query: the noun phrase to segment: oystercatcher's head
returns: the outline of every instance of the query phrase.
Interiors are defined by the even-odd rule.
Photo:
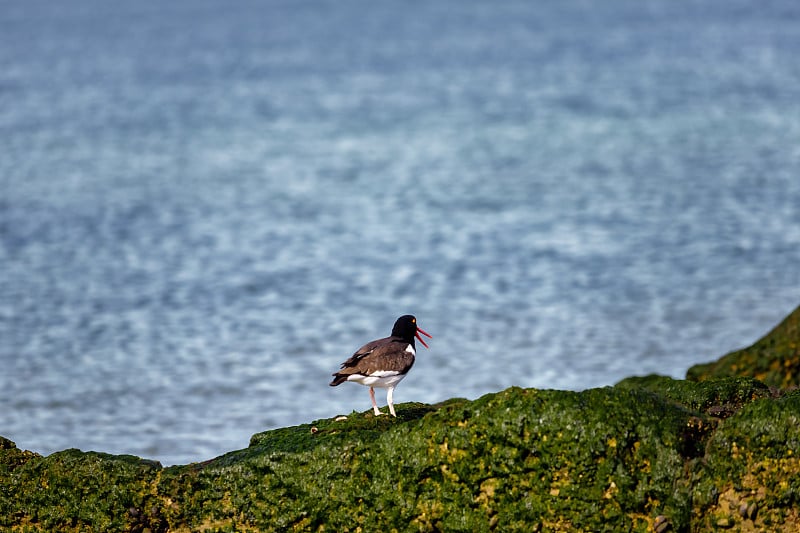
[[[399,337],[413,344],[415,336],[426,348],[429,348],[423,339],[420,334],[427,336],[428,338],[432,338],[430,334],[421,329],[417,324],[416,318],[412,315],[404,315],[397,319],[392,330],[392,336]]]

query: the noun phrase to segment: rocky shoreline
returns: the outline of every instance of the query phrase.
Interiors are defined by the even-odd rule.
[[[158,463],[134,457],[68,450],[42,457],[0,437],[0,531],[525,531],[800,531],[800,306],[779,325],[752,346],[689,370],[686,381],[659,376],[631,377],[614,386],[578,392],[512,388],[474,400],[454,399],[436,405],[398,404],[398,418],[374,417],[371,412],[354,413],[344,420],[328,419],[253,435],[249,447],[202,463],[164,468]]]

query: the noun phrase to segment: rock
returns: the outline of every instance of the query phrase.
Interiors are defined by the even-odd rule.
[[[763,530],[790,531],[800,531],[800,516],[793,506],[800,491],[800,458],[796,452],[800,447],[800,389],[776,399],[763,399],[750,403],[722,423],[708,436],[706,448],[706,462],[702,471],[702,477],[697,480],[696,488],[698,495],[707,494],[712,486],[720,489],[746,487],[748,502],[747,517]],[[723,510],[721,503],[699,496],[697,503],[702,509],[710,511]],[[774,529],[774,524],[785,524],[785,529]]]
[[[728,377],[698,383],[693,381],[679,380],[657,375],[652,375],[641,377],[631,377],[623,380],[616,386],[627,388],[637,388],[649,390],[689,409],[707,414],[717,418],[726,418],[736,412],[743,406],[757,399],[769,398],[773,396],[769,388],[761,382],[749,377]]]
[[[752,377],[771,387],[782,389],[800,388],[800,307],[798,307],[770,332],[751,346],[728,354],[716,361],[691,367],[687,374],[687,379],[697,381],[727,377]]]
[[[777,399],[755,400],[724,421],[711,425],[709,417],[646,389],[611,387],[577,392],[512,388],[471,401],[456,399],[437,406],[398,405],[398,417],[350,417],[350,421],[318,420],[311,424],[254,435],[251,446],[204,463],[166,468],[134,457],[67,451],[44,457],[7,447],[0,452],[0,528],[23,522],[35,530],[69,529],[134,530],[315,529],[323,524],[332,530],[345,531],[369,524],[371,528],[387,530],[398,523],[414,529],[526,531],[526,524],[541,524],[543,530],[576,528],[584,530],[620,529],[645,530],[644,516],[670,516],[658,522],[659,531],[694,529],[697,521],[718,511],[714,501],[701,497],[732,483],[761,486],[776,508],[761,513],[779,512],[780,501],[771,490],[797,491],[796,464],[787,453],[797,443],[795,414],[800,411],[800,392]],[[699,420],[708,423],[707,429],[687,437],[686,428]],[[738,391],[738,387],[691,383],[693,387]],[[710,449],[702,461],[686,450]],[[735,440],[738,452],[732,458],[731,445]],[[686,438],[699,440],[687,447]],[[7,467],[10,456],[13,474]]]
[[[757,517],[758,509],[758,504],[754,502],[748,505],[746,510],[745,517],[749,519],[750,520],[755,521]]]
[[[549,531],[558,530],[613,531],[696,531],[740,527],[746,521],[751,530],[800,531],[800,517],[795,507],[800,489],[800,390],[775,396],[765,384],[751,377],[708,378],[700,382],[649,376],[624,380],[616,386],[578,392],[512,388],[473,400],[455,399],[436,405],[398,404],[398,417],[349,416],[346,420],[327,419],[253,435],[249,447],[201,463],[163,468],[159,463],[133,457],[67,450],[45,457],[18,449],[14,443],[0,437],[0,530],[39,531],[153,531],[314,530],[342,531],[369,530]]]
[[[653,531],[656,533],[665,533],[671,530],[671,524],[666,516],[660,515],[655,518],[653,525]]]
[[[250,447],[204,463],[163,469],[131,457],[117,457],[71,450],[28,460],[11,477],[0,476],[9,496],[0,503],[0,529],[19,520],[44,530],[65,529],[76,523],[78,529],[124,530],[139,527],[197,530],[212,524],[218,529],[315,529],[324,524],[328,530],[345,531],[368,525],[374,530],[390,530],[393,525],[406,524],[412,529],[525,530],[528,523],[541,523],[543,531],[574,526],[595,531],[608,527],[631,530],[647,514],[669,513],[678,528],[688,526],[691,511],[684,494],[673,489],[682,475],[681,434],[690,412],[646,391],[607,387],[578,392],[511,388],[473,401],[453,400],[437,406],[398,405],[398,417],[351,417],[349,421],[320,420],[312,424],[254,435]],[[613,481],[614,490],[603,499]]]
[[[741,517],[746,518],[747,516],[747,510],[748,506],[747,502],[742,502],[739,507],[739,512]]]

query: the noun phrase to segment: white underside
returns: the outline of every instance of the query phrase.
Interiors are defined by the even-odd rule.
[[[347,380],[371,387],[384,388],[394,388],[405,376],[405,374],[400,374],[396,371],[379,371],[367,376],[360,374],[355,374],[348,376]]]

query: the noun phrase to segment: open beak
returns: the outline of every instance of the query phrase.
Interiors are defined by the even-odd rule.
[[[416,338],[427,348],[429,348],[429,346],[428,346],[420,335],[420,333],[425,336],[429,338],[432,338],[432,336],[420,328],[418,326],[415,334]]]

